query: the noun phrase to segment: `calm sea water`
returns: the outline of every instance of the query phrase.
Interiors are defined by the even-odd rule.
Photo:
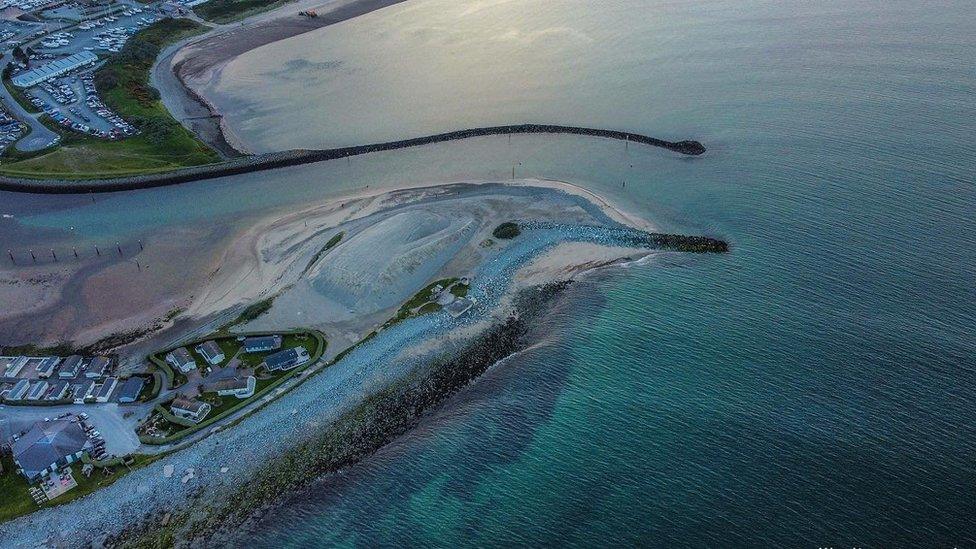
[[[970,546],[976,543],[976,236],[976,62],[976,10],[969,2],[478,2],[416,1],[254,52],[227,69],[223,100],[243,105],[237,131],[260,148],[343,144],[424,134],[453,128],[522,121],[546,121],[636,130],[664,137],[701,139],[711,150],[704,159],[680,160],[610,144],[555,139],[512,151],[521,171],[584,183],[671,227],[723,235],[735,244],[729,257],[673,258],[582,282],[542,331],[554,334],[548,344],[502,365],[407,436],[359,466],[325,479],[252,530],[260,547],[349,545],[462,546],[538,545],[773,546]]]
[[[497,367],[415,430],[364,463],[318,483],[246,534],[258,547],[577,545],[868,547],[976,545],[976,186],[976,11],[971,2],[698,2],[414,1],[255,52],[229,67],[217,100],[242,109],[228,119],[256,149],[356,143],[494,123],[541,121],[631,129],[660,137],[701,139],[710,152],[697,160],[595,139],[530,137],[480,139],[212,183],[113,196],[84,208],[67,198],[46,199],[49,211],[11,197],[5,206],[28,224],[53,228],[70,225],[91,236],[126,230],[137,210],[146,226],[246,212],[354,188],[470,178],[505,178],[516,161],[519,175],[559,178],[585,185],[670,229],[724,236],[735,246],[727,257],[674,257],[585,280],[539,330],[546,344]]]

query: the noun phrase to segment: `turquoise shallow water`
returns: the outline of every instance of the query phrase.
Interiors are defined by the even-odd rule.
[[[662,137],[701,139],[710,151],[696,160],[594,139],[530,137],[479,139],[273,173],[101,198],[97,204],[62,197],[38,199],[0,195],[0,205],[29,227],[72,228],[94,239],[132,230],[134,217],[149,231],[156,225],[204,219],[219,223],[271,205],[284,207],[344,189],[472,178],[506,178],[515,160],[520,174],[578,182],[670,229],[726,237],[734,248],[726,257],[675,257],[606,273],[580,283],[538,331],[546,344],[495,369],[408,435],[357,467],[321,481],[246,534],[255,546],[400,545],[408,546],[577,545],[876,547],[976,545],[976,339],[973,334],[976,306],[976,108],[976,11],[968,2],[707,2],[610,2],[599,17],[580,23],[593,6],[583,2],[459,3],[533,7],[516,15],[496,14],[485,33],[509,36],[505,21],[516,20],[520,37],[535,26],[546,36],[593,35],[592,47],[579,49],[554,39],[514,51],[533,54],[532,67],[553,67],[560,78],[531,86],[506,71],[499,80],[527,93],[504,95],[504,87],[467,94],[461,77],[422,82],[410,74],[354,75],[362,89],[421,82],[370,123],[329,125],[331,95],[342,109],[351,100],[326,81],[315,83],[316,101],[285,87],[263,99],[281,123],[253,139],[275,145],[317,136],[324,145],[404,137],[467,125],[535,121],[610,126]],[[437,34],[424,29],[426,2],[408,2],[395,19],[416,56]],[[471,46],[461,41],[448,68],[463,75]],[[351,42],[346,67],[370,56],[366,44]],[[468,67],[483,82],[499,64]],[[322,65],[296,67],[293,82],[314,74]],[[336,52],[324,47],[290,50],[292,56]],[[432,104],[429,87],[445,88]],[[438,112],[438,118],[396,114]]]

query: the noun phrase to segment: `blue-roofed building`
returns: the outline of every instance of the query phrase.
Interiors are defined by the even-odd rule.
[[[267,356],[262,364],[268,371],[288,370],[305,363],[309,361],[310,357],[307,350],[303,347],[299,346],[291,349],[287,349]]]
[[[48,422],[38,422],[23,436],[10,444],[14,460],[24,476],[33,482],[49,471],[55,471],[61,466],[69,464],[80,458],[83,452],[89,445],[88,437],[78,424],[67,420],[55,420]]]
[[[135,402],[143,389],[145,383],[145,379],[141,377],[131,377],[124,382],[119,390],[117,399],[119,403],[128,403]]]

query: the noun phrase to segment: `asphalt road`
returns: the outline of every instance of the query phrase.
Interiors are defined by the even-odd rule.
[[[10,94],[6,86],[0,85],[0,98],[3,102],[5,109],[15,118],[23,122],[29,126],[29,133],[14,144],[15,149],[24,152],[30,152],[43,149],[57,142],[61,137],[38,121],[35,115],[27,112]],[[0,60],[0,67],[6,67],[13,59],[8,52]]]

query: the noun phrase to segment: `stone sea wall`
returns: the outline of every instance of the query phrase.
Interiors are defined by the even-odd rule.
[[[621,140],[662,148],[684,155],[696,156],[705,152],[705,147],[700,142],[688,140],[673,142],[634,133],[613,130],[542,124],[521,124],[515,125],[474,128],[403,140],[333,149],[295,150],[263,154],[228,160],[220,163],[181,169],[168,172],[107,179],[77,180],[40,179],[0,177],[0,191],[46,194],[68,194],[123,191],[178,184],[319,162],[375,152],[392,150],[483,136],[522,134],[573,134]]]
[[[173,517],[162,513],[153,515],[104,541],[107,547],[187,547],[235,545],[235,537],[249,524],[275,509],[286,498],[324,475],[352,465],[370,455],[413,427],[421,417],[483,373],[491,366],[533,344],[529,328],[550,309],[569,283],[551,283],[540,289],[521,293],[516,301],[517,313],[490,328],[466,347],[433,363],[428,367],[366,399],[362,404],[344,415],[324,433],[288,451],[273,463],[269,463],[249,482],[227,495],[197,499],[197,503],[214,502],[204,508],[198,507]]]

